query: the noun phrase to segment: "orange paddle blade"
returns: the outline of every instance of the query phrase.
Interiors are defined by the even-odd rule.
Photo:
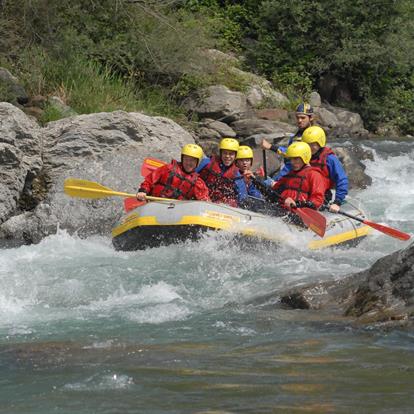
[[[141,170],[141,174],[144,178],[145,177],[153,171],[167,164],[166,162],[153,158],[145,158],[142,165]]]
[[[138,200],[134,197],[124,198],[124,208],[126,212],[128,212],[136,208],[145,204],[146,204],[146,201],[142,201]]]
[[[404,241],[409,240],[411,236],[409,234],[405,233],[393,228],[373,222],[364,219],[363,223],[381,232],[390,236]]]
[[[325,236],[326,226],[326,217],[317,211],[306,207],[296,208],[291,210],[300,217],[305,225],[311,230],[321,237]]]

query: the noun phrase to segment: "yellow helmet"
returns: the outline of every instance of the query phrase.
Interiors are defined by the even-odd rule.
[[[252,149],[248,146],[242,145],[243,146],[239,146],[239,148],[237,152],[236,159],[253,159],[253,153]]]
[[[287,149],[285,156],[285,157],[290,158],[300,157],[306,165],[307,164],[308,164],[311,158],[311,151],[310,146],[305,142],[301,141],[299,142],[295,142],[290,145]]]
[[[302,141],[307,143],[308,144],[314,143],[314,142],[318,143],[323,148],[326,144],[326,135],[324,131],[321,127],[317,126],[311,126],[307,128],[306,128],[302,136]]]
[[[237,152],[239,148],[239,143],[236,139],[230,138],[223,138],[220,142],[219,146],[219,150],[228,150]]]
[[[185,155],[196,158],[198,159],[198,163],[199,163],[203,156],[203,152],[202,148],[198,145],[194,144],[187,144],[182,148],[181,155]]]

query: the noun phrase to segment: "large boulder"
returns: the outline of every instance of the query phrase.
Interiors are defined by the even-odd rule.
[[[204,118],[211,118],[217,120],[222,120],[226,122],[230,122],[241,118],[248,109],[246,96],[243,93],[232,91],[224,85],[214,85],[202,89],[196,92],[185,100],[183,104],[184,108],[190,112],[198,114],[199,117]]]
[[[408,247],[378,260],[371,268],[341,280],[311,285],[298,289],[294,289],[281,295],[281,302],[293,308],[324,310],[332,314],[338,314],[355,318],[362,323],[374,323],[379,322],[389,324],[407,324],[414,325],[414,242]]]
[[[31,189],[33,180],[42,168],[41,143],[41,134],[40,129],[37,124],[30,119],[19,109],[11,104],[3,102],[0,106],[0,180],[0,223],[4,222],[17,208],[20,202],[28,201],[31,196]]]
[[[64,178],[75,177],[98,182],[115,190],[128,192],[135,194],[138,185],[142,180],[140,173],[140,167],[144,157],[151,156],[168,161],[173,157],[179,157],[181,147],[185,144],[194,142],[192,136],[171,120],[160,117],[152,117],[141,114],[117,111],[110,113],[102,113],[66,118],[49,124],[39,132],[43,138],[43,167],[40,175],[48,192],[41,203],[32,211],[15,216],[0,226],[0,239],[9,240],[15,244],[37,242],[45,235],[55,231],[58,226],[71,232],[77,231],[79,235],[84,236],[92,234],[108,234],[115,223],[122,213],[122,198],[105,198],[97,200],[90,200],[70,198],[63,191]],[[13,126],[17,131],[30,120],[23,114],[21,119]],[[39,131],[35,125],[30,124],[30,130]],[[39,150],[37,159],[41,159]]]
[[[342,108],[333,106],[325,103],[323,106],[314,108],[317,120],[320,124],[328,130],[330,138],[342,139],[357,138],[367,138],[369,133],[365,128],[361,116],[357,113],[352,112]]]
[[[363,189],[368,187],[372,182],[372,178],[368,176],[365,172],[366,166],[360,161],[367,158],[372,159],[372,153],[368,154],[360,150],[360,148],[354,145],[350,147],[333,146],[334,151],[343,165],[346,172],[348,176],[349,184],[349,189]]]

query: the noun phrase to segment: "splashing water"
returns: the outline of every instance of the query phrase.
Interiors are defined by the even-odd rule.
[[[343,322],[314,320],[311,312],[280,310],[252,305],[252,299],[286,288],[316,281],[337,279],[366,268],[379,258],[408,244],[375,232],[356,248],[315,251],[301,250],[292,243],[277,248],[258,245],[240,248],[229,236],[211,233],[198,242],[133,252],[115,252],[108,238],[94,237],[82,240],[61,231],[36,245],[0,251],[0,361],[3,377],[0,381],[0,401],[5,401],[6,412],[120,412],[162,413],[204,412],[218,410],[232,412],[323,412],[408,412],[414,401],[408,386],[413,377],[413,336],[400,332],[386,334],[351,328]],[[350,195],[360,201],[372,219],[414,234],[414,188],[410,180],[414,175],[414,144],[386,142],[364,144],[375,151],[375,161],[366,161],[367,173],[374,179],[371,187]]]

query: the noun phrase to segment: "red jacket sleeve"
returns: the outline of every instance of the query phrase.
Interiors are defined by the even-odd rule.
[[[322,175],[322,174],[317,171],[312,171],[309,175],[310,193],[309,200],[314,204],[317,209],[323,204],[324,200],[325,193],[329,186],[327,186],[328,182]]]
[[[168,172],[170,168],[170,164],[168,164],[156,169],[146,176],[144,182],[140,185],[139,190],[143,190],[146,194],[150,194],[153,187],[160,179],[160,178],[164,173]]]
[[[198,178],[194,187],[194,196],[196,200],[209,201],[210,201],[209,192],[207,186],[203,180],[199,177]]]

